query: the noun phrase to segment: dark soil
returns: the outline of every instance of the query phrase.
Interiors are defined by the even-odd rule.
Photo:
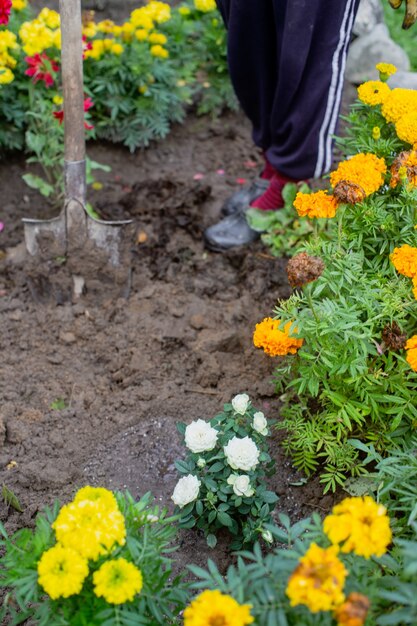
[[[75,302],[53,298],[41,303],[33,286],[32,266],[25,255],[21,217],[51,218],[53,212],[20,178],[27,168],[21,156],[0,164],[1,204],[0,219],[6,226],[0,237],[0,309],[2,358],[0,368],[0,481],[15,493],[24,509],[22,514],[0,502],[0,519],[9,531],[32,525],[37,512],[57,498],[66,502],[82,484],[90,484],[129,490],[136,498],[151,490],[157,502],[172,509],[170,497],[178,477],[173,462],[183,454],[175,423],[214,416],[235,393],[248,392],[255,406],[272,419],[279,419],[279,403],[272,380],[274,361],[252,346],[254,324],[270,314],[277,300],[290,294],[284,260],[271,257],[260,242],[225,254],[207,252],[202,241],[202,229],[217,220],[222,203],[243,180],[254,177],[259,156],[251,146],[249,126],[241,114],[229,114],[216,121],[189,116],[185,125],[174,128],[167,140],[133,155],[121,148],[99,143],[88,147],[91,158],[112,167],[111,173],[98,173],[104,189],[90,194],[91,203],[105,219],[133,218],[136,232],[132,245],[132,272],[124,298],[117,298],[97,279],[98,287]],[[288,513],[293,521],[316,510],[328,512],[334,496],[324,496],[317,480],[297,487],[300,477],[280,448],[278,435],[272,436],[271,448],[278,467],[270,486],[280,497],[276,510]],[[179,562],[205,564],[207,556],[217,559],[223,569],[229,561],[226,538],[213,552],[208,550],[202,537],[189,531],[180,535]],[[132,10],[128,1],[119,7],[120,12]],[[109,0],[107,16],[117,17]]]

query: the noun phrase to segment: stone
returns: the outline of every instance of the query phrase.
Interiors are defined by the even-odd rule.
[[[360,37],[372,32],[377,25],[384,22],[384,17],[383,8],[380,0],[361,0],[358,10],[353,28],[353,34]]]
[[[417,90],[417,72],[405,71],[397,71],[397,73],[391,76],[388,81],[388,85],[392,88],[399,88],[412,89]]]
[[[21,420],[14,418],[16,419],[8,419],[6,426],[7,442],[13,444],[18,444],[24,441],[29,438],[30,432],[30,428],[28,424]]]
[[[379,80],[379,74],[375,67],[376,63],[383,62],[392,63],[401,71],[410,71],[410,61],[408,56],[404,50],[390,38],[386,25],[382,23],[376,25],[372,32],[360,37],[351,43],[347,60],[345,77],[350,83],[359,84],[368,80]]]
[[[196,330],[200,330],[207,327],[207,322],[204,316],[200,314],[195,314],[190,317],[190,326]]]
[[[76,342],[76,336],[71,332],[67,332],[61,331],[59,335],[60,340],[64,343],[66,344],[70,344]]]

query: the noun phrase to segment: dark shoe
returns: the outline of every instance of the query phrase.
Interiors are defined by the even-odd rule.
[[[254,230],[248,225],[244,211],[238,211],[238,212],[225,218],[216,224],[207,228],[204,232],[204,240],[206,245],[211,251],[222,252],[235,247],[249,244],[259,238],[261,233]]]
[[[225,202],[221,210],[221,215],[226,216],[233,215],[240,211],[252,203],[257,198],[263,194],[268,188],[270,182],[269,180],[258,177],[249,185],[239,189],[230,197]]]

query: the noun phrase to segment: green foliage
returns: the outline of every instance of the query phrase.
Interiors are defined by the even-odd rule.
[[[93,571],[97,570],[106,557],[89,562],[90,574],[80,594],[52,601],[38,584],[37,564],[43,553],[54,545],[55,539],[51,525],[59,513],[58,503],[37,517],[35,530],[21,529],[10,538],[0,523],[0,548],[2,552],[0,559],[0,586],[6,589],[3,606],[0,610],[0,621],[6,619],[9,625],[19,624],[28,619],[39,626],[73,626],[80,624],[115,626],[137,624],[152,626],[163,624],[175,624],[177,616],[187,602],[187,585],[180,576],[174,576],[172,569],[172,560],[169,555],[174,549],[172,544],[176,531],[174,524],[177,518],[167,517],[166,511],[152,505],[152,498],[148,493],[137,502],[127,493],[116,493],[118,506],[125,519],[126,531],[126,541],[124,545],[113,550],[111,557],[122,557],[133,563],[141,570],[143,578],[143,588],[133,601],[122,604],[110,604],[95,595],[90,579]]]
[[[398,45],[404,49],[410,58],[411,68],[413,71],[417,71],[417,30],[415,25],[408,30],[401,29],[405,13],[404,2],[399,9],[394,10],[390,7],[389,2],[383,2],[382,4],[384,11],[385,22],[389,30],[390,36]]]
[[[179,525],[183,528],[197,528],[204,531],[209,547],[216,546],[216,534],[219,529],[226,528],[233,536],[230,549],[237,549],[244,545],[251,544],[261,535],[266,541],[270,541],[269,533],[265,533],[265,525],[271,522],[271,513],[278,498],[274,493],[268,490],[264,478],[273,472],[273,463],[269,454],[266,439],[266,431],[258,432],[254,427],[254,416],[258,411],[248,403],[243,414],[236,412],[232,404],[226,404],[223,411],[207,423],[218,432],[216,443],[212,449],[201,452],[194,452],[189,448],[186,460],[176,461],[176,467],[180,474],[196,476],[200,483],[198,496],[181,508],[177,507],[180,516]],[[251,470],[232,469],[223,448],[235,437],[241,439],[249,437],[259,450],[259,462]],[[245,478],[248,484],[242,494],[237,485],[232,482],[238,475]],[[184,437],[187,446],[186,424],[178,424],[179,431]]]

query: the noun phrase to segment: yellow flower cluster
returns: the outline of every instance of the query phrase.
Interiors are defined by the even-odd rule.
[[[385,160],[371,153],[359,153],[347,160],[340,162],[337,168],[330,176],[330,180],[332,187],[336,187],[337,183],[343,181],[360,185],[366,196],[368,196],[378,190],[384,182],[384,176],[387,170]]]
[[[216,9],[216,4],[215,0],[194,0],[194,5],[197,10],[204,12],[210,12]]]
[[[390,92],[391,91],[389,87],[386,83],[379,81],[368,81],[358,86],[358,98],[367,105],[374,106],[378,105],[383,103]]]
[[[161,58],[166,58],[170,55],[169,54],[168,50],[162,46],[158,44],[156,45],[152,45],[150,48],[150,52],[153,56]]]
[[[328,611],[333,610],[345,600],[343,589],[348,572],[338,557],[338,548],[334,546],[324,549],[313,542],[304,556],[300,558],[299,564],[289,579],[286,592],[292,606],[303,605],[307,606],[311,612]]]
[[[321,190],[314,193],[309,194],[298,192],[294,202],[294,206],[297,211],[298,215],[302,217],[306,216],[310,218],[331,218],[335,216],[338,205],[337,199],[332,195],[328,195],[328,191]]]
[[[84,581],[89,573],[88,560],[95,560],[100,556],[108,554],[117,545],[124,545],[126,532],[123,515],[120,511],[113,493],[105,489],[86,486],[79,490],[71,503],[62,507],[52,527],[55,531],[58,544],[44,552],[38,563],[38,583],[52,599],[64,598],[81,593]],[[106,560],[93,575],[94,593],[113,605],[133,600],[134,596],[142,589],[143,583],[142,574],[137,567],[123,558]]]
[[[253,337],[254,347],[263,348],[264,352],[270,356],[284,356],[288,354],[295,354],[303,343],[303,339],[299,339],[289,336],[289,334],[292,323],[288,322],[284,327],[284,330],[280,330],[280,320],[273,319],[269,317],[256,325]]]
[[[24,52],[30,56],[40,53],[51,47],[61,49],[60,15],[55,11],[45,8],[39,13],[37,18],[29,22],[24,22],[19,31],[19,36],[22,43]]]
[[[80,593],[85,579],[88,575],[88,562],[76,550],[58,544],[44,552],[38,563],[38,580],[39,584],[54,601],[60,597],[65,598]]]
[[[409,89],[400,88],[396,88],[391,90],[384,102],[382,106],[382,114],[388,122],[396,123],[401,117],[417,107],[417,91]]]
[[[389,258],[397,271],[406,277],[413,278],[417,275],[417,248],[404,243],[401,247],[395,247]]]
[[[17,63],[16,59],[9,52],[18,48],[17,39],[16,35],[12,32],[8,30],[4,30],[0,32],[0,84],[10,84],[14,79],[14,75],[12,71]]]
[[[85,58],[90,58],[98,60],[107,52],[111,53],[117,56],[121,55],[123,53],[124,49],[123,45],[110,38],[103,39],[95,39],[91,44],[92,48],[84,53]]]
[[[341,550],[346,553],[353,552],[368,559],[372,556],[380,557],[385,553],[392,539],[392,533],[390,527],[390,522],[385,507],[377,503],[369,496],[346,498],[332,509],[332,513],[325,518],[323,524],[323,530],[333,544],[339,546],[341,543]]]
[[[407,351],[407,355],[406,359],[410,366],[414,371],[417,371],[417,335],[413,335],[406,343],[405,348]],[[416,298],[417,300],[417,295]]]
[[[251,605],[241,605],[232,597],[222,593],[218,590],[207,590],[199,594],[184,611],[184,626],[245,626],[254,622],[254,618],[250,613]]]
[[[413,110],[415,111],[411,111],[402,116],[395,124],[395,127],[397,135],[401,140],[412,145],[415,148],[417,148],[417,109]]]
[[[114,495],[106,490],[96,490],[96,488],[87,487],[70,504],[63,506],[52,526],[56,533],[57,541],[65,547],[72,548],[85,558],[95,560],[101,556],[107,554],[117,545],[124,545],[126,533],[124,518],[118,507]]]
[[[94,592],[96,596],[103,597],[109,604],[121,604],[133,600],[135,595],[140,592],[143,586],[143,578],[140,570],[133,564],[122,558],[107,560],[93,575]]]

